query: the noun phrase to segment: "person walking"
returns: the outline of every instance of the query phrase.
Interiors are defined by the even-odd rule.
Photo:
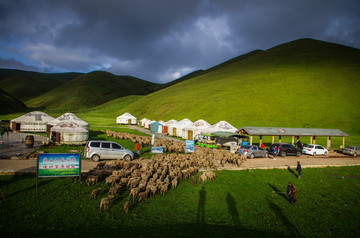
[[[293,204],[297,201],[296,198],[296,188],[290,180],[287,187],[287,191],[286,192],[289,198],[290,203]]]
[[[296,170],[298,172],[298,176],[297,176],[299,180],[301,177],[301,173],[302,169],[301,166],[300,161],[297,161],[297,165]]]
[[[276,147],[275,145],[272,149],[273,153],[273,160],[277,160],[276,159],[278,151],[277,145]]]

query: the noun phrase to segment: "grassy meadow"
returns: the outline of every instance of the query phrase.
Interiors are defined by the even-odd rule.
[[[349,167],[304,169],[302,179],[297,181],[292,170],[264,170],[218,171],[216,180],[203,185],[198,183],[194,186],[190,180],[181,182],[176,190],[170,190],[165,196],[157,195],[142,202],[132,201],[132,208],[127,216],[121,208],[128,197],[128,191],[123,187],[111,203],[108,211],[99,213],[100,198],[107,196],[108,190],[102,180],[96,185],[88,187],[83,183],[79,192],[79,185],[70,178],[45,178],[38,181],[38,198],[36,199],[34,176],[0,176],[1,187],[5,200],[0,197],[0,231],[3,237],[24,236],[55,237],[62,236],[94,237],[104,235],[108,237],[118,237],[124,235],[128,237],[255,237],[358,237],[360,233],[360,206],[358,198],[360,194],[360,167]],[[292,180],[297,188],[297,201],[295,205],[291,205],[285,196],[279,192],[285,191],[288,180]],[[89,200],[91,191],[99,187],[103,188],[99,198]]]

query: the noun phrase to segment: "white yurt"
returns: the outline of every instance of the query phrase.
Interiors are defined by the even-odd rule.
[[[186,118],[174,124],[169,126],[168,128],[168,132],[170,136],[175,136],[180,137],[184,136],[181,134],[183,133],[182,129],[192,124],[192,121]]]
[[[56,143],[60,144],[81,145],[86,144],[87,141],[89,136],[89,131],[85,129],[79,125],[74,122],[68,121],[62,121],[51,128],[51,140]]]
[[[43,112],[37,111],[33,111],[19,117],[11,120],[10,123],[10,128],[12,131],[29,132],[46,132],[47,128],[47,124],[55,119],[47,114]]]
[[[68,122],[73,122],[84,128],[85,130],[89,130],[89,124],[75,115],[76,114],[70,113],[66,113],[48,123],[48,127],[47,132],[50,133],[50,128],[60,123],[61,122],[67,121]]]
[[[178,122],[177,120],[173,119],[172,119],[168,121],[163,124],[163,133],[169,133],[169,126],[173,125]]]
[[[200,119],[188,126],[183,128],[183,134],[182,138],[184,139],[193,140],[194,138],[197,134],[201,134],[204,130],[208,129],[212,125],[210,124],[204,120]]]
[[[117,124],[130,125],[136,125],[137,123],[137,118],[132,115],[129,113],[125,113],[121,115],[116,118],[116,122]]]
[[[143,118],[140,122],[140,126],[141,126],[148,129],[150,125],[152,122],[152,121],[146,118]]]
[[[209,134],[216,132],[230,132],[235,133],[237,130],[237,128],[236,128],[229,123],[225,121],[219,121],[219,122],[213,125],[206,129],[207,130],[202,131],[202,133]]]

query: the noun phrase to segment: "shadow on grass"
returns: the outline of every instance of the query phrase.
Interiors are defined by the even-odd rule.
[[[98,135],[105,134],[104,132],[100,131],[89,130],[89,140],[104,139],[97,136],[100,136]]]
[[[232,218],[234,225],[239,226],[240,226],[240,222],[239,215],[236,205],[235,199],[233,197],[230,193],[227,193],[226,202],[227,200],[228,210],[229,214],[233,217]]]
[[[273,193],[276,195],[280,195],[282,197],[286,200],[289,201],[286,195],[286,192],[280,190],[276,187],[273,185],[269,183],[267,184],[273,189]]]
[[[245,229],[239,227],[219,225],[200,224],[188,223],[182,223],[180,224],[173,224],[169,225],[165,224],[158,225],[132,226],[125,226],[120,224],[115,227],[110,225],[99,227],[93,224],[85,224],[77,229],[65,230],[59,234],[59,231],[52,231],[40,230],[32,231],[30,230],[23,234],[14,232],[10,233],[4,232],[2,237],[21,237],[21,235],[25,235],[25,237],[33,236],[40,237],[77,237],[81,238],[96,237],[102,237],[105,233],[107,238],[114,237],[160,237],[204,237],[208,238],[215,237],[290,237],[283,234],[268,231]]]
[[[202,186],[202,188],[199,192],[198,208],[197,215],[197,223],[204,224],[205,222],[205,211],[206,193],[207,193],[204,186]]]
[[[287,229],[291,234],[291,236],[300,237],[301,237],[298,230],[297,229],[289,220],[283,213],[281,208],[274,203],[267,199],[269,206],[273,211],[276,215],[286,227]]]
[[[36,180],[35,182],[36,177],[34,177],[34,183],[33,185],[21,190],[11,193],[7,195],[6,194],[6,198],[10,198],[17,195],[18,194],[30,191],[34,191],[32,192],[36,193]],[[49,179],[45,179],[47,180],[38,180],[38,189],[39,189],[45,185],[51,182],[53,182]]]
[[[298,177],[298,176],[293,169],[289,168],[291,167],[289,165],[287,168],[289,172],[295,176],[297,179]]]

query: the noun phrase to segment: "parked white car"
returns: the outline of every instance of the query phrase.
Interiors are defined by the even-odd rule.
[[[326,156],[328,154],[328,150],[322,146],[321,145],[311,144],[307,144],[303,149],[302,153],[305,154],[316,156],[317,155],[322,155]]]

